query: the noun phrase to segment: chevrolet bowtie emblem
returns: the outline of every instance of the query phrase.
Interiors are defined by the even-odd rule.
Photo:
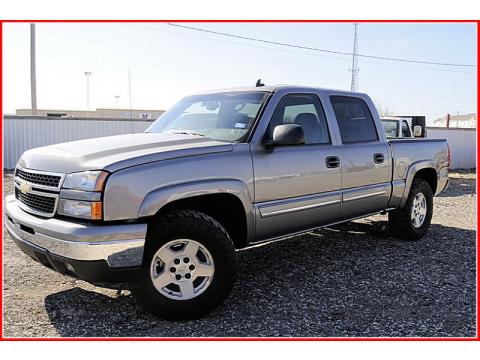
[[[20,191],[24,194],[26,194],[30,192],[31,190],[31,185],[26,182],[22,182],[19,187]]]

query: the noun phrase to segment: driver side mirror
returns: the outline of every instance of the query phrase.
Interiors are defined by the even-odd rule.
[[[296,124],[283,124],[277,125],[274,129],[272,139],[268,139],[265,143],[265,147],[283,146],[300,145],[305,143],[305,136],[304,131],[302,127]]]

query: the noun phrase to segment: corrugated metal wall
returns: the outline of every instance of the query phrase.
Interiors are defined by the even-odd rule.
[[[122,119],[118,120],[70,118],[66,119],[57,118],[5,116],[3,120],[3,131],[4,135],[3,142],[4,149],[3,166],[7,169],[13,169],[22,153],[31,148],[69,141],[112,135],[143,132],[152,122],[135,120],[131,121]],[[448,140],[452,151],[452,169],[471,168],[476,167],[476,129],[462,129],[428,128],[427,134],[429,138],[444,138]]]
[[[5,116],[3,120],[3,148],[4,152],[3,161],[3,167],[7,169],[13,169],[23,152],[29,149],[52,144],[84,139],[113,135],[143,132],[152,122],[135,120],[131,121],[127,120],[84,119],[76,118],[61,119],[38,117],[28,117],[24,118],[15,116]]]
[[[427,128],[427,137],[430,138],[447,139],[451,150],[451,158],[452,162],[451,167],[453,169],[463,169],[476,168],[476,129],[436,128]]]

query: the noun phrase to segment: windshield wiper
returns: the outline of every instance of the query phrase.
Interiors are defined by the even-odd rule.
[[[178,134],[191,135],[195,135],[199,136],[206,137],[206,135],[198,133],[186,131],[177,131],[175,132],[169,132],[172,134]]]

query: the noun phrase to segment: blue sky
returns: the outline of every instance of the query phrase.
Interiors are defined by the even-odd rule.
[[[321,53],[258,43],[176,28],[160,23],[122,24],[43,24],[37,24],[37,87],[39,108],[86,109],[86,82],[84,72],[91,70],[90,107],[115,107],[115,95],[120,95],[119,107],[128,107],[128,69],[130,69],[132,82],[132,104],[134,108],[157,109],[167,108],[184,95],[202,90],[234,86],[253,85],[259,77],[267,84],[297,84],[344,89],[350,89],[351,57]],[[429,122],[447,113],[467,113],[476,111],[476,68],[461,68],[408,64],[360,58],[359,90],[368,93],[381,107],[388,107],[396,114],[426,114]],[[359,53],[440,62],[476,64],[476,26],[471,24],[376,24],[362,23],[359,27]],[[349,24],[269,24],[239,23],[235,24],[193,23],[187,25],[201,28],[276,41],[347,52],[353,51],[353,26]],[[15,108],[30,108],[29,24],[4,24],[4,113],[13,113]]]

